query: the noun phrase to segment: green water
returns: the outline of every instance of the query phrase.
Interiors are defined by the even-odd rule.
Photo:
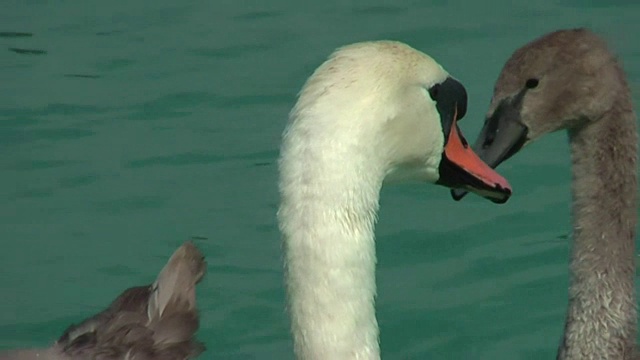
[[[0,17],[0,268],[0,348],[49,345],[67,326],[101,309],[125,287],[151,282],[172,251],[185,239],[195,236],[208,238],[197,242],[208,258],[208,274],[198,290],[203,323],[199,335],[209,349],[202,359],[292,359],[292,348],[284,306],[279,236],[274,218],[278,200],[276,162],[280,136],[296,94],[311,71],[337,46],[361,40],[398,39],[430,54],[466,85],[470,98],[468,115],[460,125],[469,138],[476,138],[495,80],[510,52],[531,39],[558,28],[589,26],[607,38],[625,65],[636,101],[640,105],[640,4],[635,0],[581,2],[577,0],[538,1],[513,5],[511,1],[401,1],[246,2],[225,0],[192,2],[133,0],[126,2],[4,0]],[[503,207],[470,196],[461,203],[453,202],[444,188],[416,184],[383,189],[378,227],[378,311],[383,356],[387,359],[553,359],[561,335],[566,305],[570,169],[565,135],[557,133],[538,142],[500,168],[516,190],[513,198]]]

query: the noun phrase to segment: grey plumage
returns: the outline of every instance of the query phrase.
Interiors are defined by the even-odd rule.
[[[52,360],[83,359],[108,360],[122,359],[133,360],[183,360],[195,357],[204,351],[204,346],[194,338],[199,325],[199,319],[196,304],[196,284],[203,278],[206,268],[206,263],[202,254],[192,242],[186,242],[176,250],[153,284],[129,288],[116,298],[107,309],[85,320],[79,324],[70,326],[52,347],[45,349],[29,349],[10,351],[0,355],[1,360],[11,360],[51,359]]]
[[[626,360],[636,358],[637,307],[634,283],[635,273],[635,230],[637,219],[637,138],[636,119],[629,89],[622,67],[603,39],[584,28],[553,32],[535,40],[516,50],[505,65],[496,83],[485,126],[474,147],[484,160],[490,159],[494,167],[518,151],[520,147],[534,141],[545,134],[559,130],[567,130],[570,142],[573,178],[573,243],[571,251],[569,301],[564,334],[556,358],[563,360]],[[510,142],[505,139],[507,133],[517,134],[519,130],[521,138]]]

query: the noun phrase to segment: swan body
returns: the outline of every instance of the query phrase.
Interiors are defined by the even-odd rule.
[[[299,359],[376,359],[380,358],[374,300],[376,294],[374,229],[380,190],[385,181],[414,181],[464,187],[497,202],[505,202],[511,193],[508,183],[473,154],[459,132],[456,122],[466,111],[466,93],[463,86],[430,57],[402,43],[387,41],[354,44],[338,49],[307,80],[292,111],[283,137],[279,164],[281,201],[278,217],[283,240],[287,295],[295,353]]]
[[[54,345],[45,349],[24,349],[0,353],[0,360],[72,360],[94,359],[109,360],[184,360],[194,358],[204,350],[204,346],[193,337],[199,326],[195,288],[204,275],[206,268],[206,263],[202,254],[192,242],[186,242],[175,251],[153,284],[129,288],[117,297],[108,308],[77,325],[70,326]]]
[[[573,242],[571,251],[569,300],[564,335],[558,351],[558,360],[619,360],[636,359],[637,307],[635,289],[635,231],[637,219],[637,128],[630,91],[620,64],[602,39],[586,29],[571,29],[550,33],[518,49],[506,63],[497,81],[485,124],[474,146],[479,155],[494,168],[528,144],[550,132],[566,130],[569,136],[573,176]],[[459,198],[464,194],[454,190],[454,197]]]

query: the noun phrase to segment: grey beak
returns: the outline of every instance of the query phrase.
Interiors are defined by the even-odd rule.
[[[492,168],[496,168],[500,164],[518,152],[527,141],[528,129],[520,120],[520,111],[523,93],[514,98],[503,100],[497,108],[493,115],[486,119],[485,123],[481,131],[472,148],[480,158]],[[467,191],[462,189],[452,189],[451,194],[454,200],[459,201],[467,194]]]

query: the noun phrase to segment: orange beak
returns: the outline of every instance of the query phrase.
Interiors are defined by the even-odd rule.
[[[438,183],[451,187],[455,187],[454,183],[461,187],[476,193],[493,201],[499,203],[503,203],[507,201],[512,192],[511,188],[507,180],[496,172],[479,158],[467,143],[458,128],[457,123],[457,106],[454,114],[450,132],[446,141],[440,167],[440,179]]]

